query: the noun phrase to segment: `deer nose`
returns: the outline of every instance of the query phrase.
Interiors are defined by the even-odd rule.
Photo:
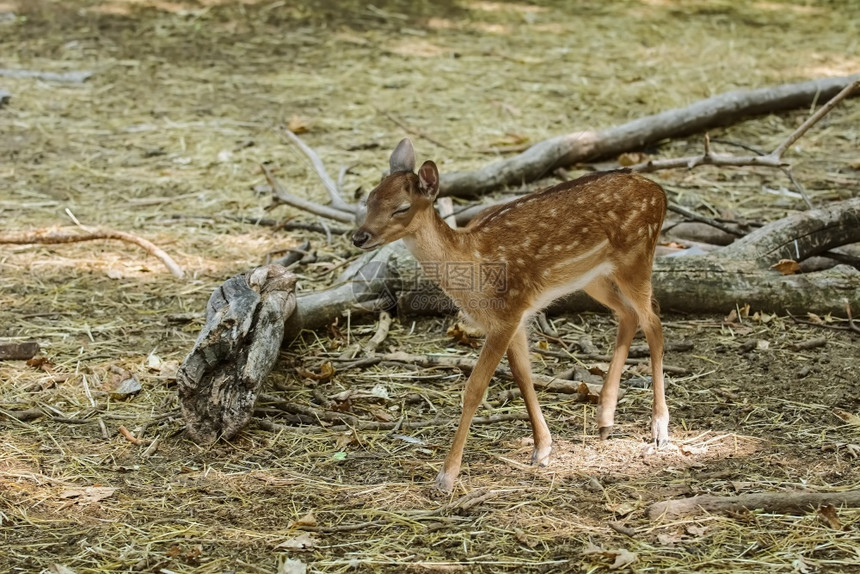
[[[353,243],[356,247],[362,247],[366,243],[367,243],[370,238],[370,235],[367,231],[359,230],[354,234],[352,239]]]

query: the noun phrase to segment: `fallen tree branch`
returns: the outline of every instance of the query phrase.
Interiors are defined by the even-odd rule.
[[[656,520],[661,518],[670,519],[712,512],[732,512],[761,509],[772,513],[803,513],[825,505],[852,507],[860,507],[860,490],[832,493],[786,492],[749,494],[736,496],[701,495],[688,498],[654,503],[648,508],[648,515],[651,520]]]
[[[286,204],[296,208],[340,222],[353,224],[354,220],[354,213],[344,211],[310,201],[294,195],[287,191],[274,177],[270,170],[264,164],[260,164],[260,167],[273,192],[273,203],[266,209],[270,209],[280,204]]]
[[[847,86],[860,80],[860,73],[851,76],[821,79],[760,89],[728,92],[697,102],[684,108],[675,109],[642,118],[602,131],[582,131],[554,137],[536,144],[521,154],[495,162],[475,171],[446,173],[441,176],[441,195],[473,197],[507,186],[535,180],[545,176],[555,169],[579,162],[590,161],[638,149],[666,138],[686,135],[729,123],[742,117],[808,106],[819,99],[829,99]]]
[[[55,229],[35,231],[16,236],[12,235],[0,236],[0,244],[60,244],[98,240],[119,240],[137,245],[162,261],[162,262],[174,276],[181,279],[185,276],[182,268],[164,251],[149,241],[133,234],[115,230],[89,230],[85,233],[66,233]]]
[[[310,147],[305,144],[295,133],[290,130],[285,128],[284,135],[294,143],[309,159],[313,167],[321,180],[329,195],[331,200],[331,207],[341,211],[354,213],[356,209],[355,205],[350,204],[343,199],[339,186],[335,182],[330,176],[318,154]]]

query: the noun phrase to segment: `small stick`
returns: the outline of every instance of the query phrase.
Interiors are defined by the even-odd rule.
[[[791,349],[796,351],[803,350],[807,350],[825,346],[827,343],[827,339],[824,337],[818,337],[790,345]]]
[[[721,223],[713,219],[696,213],[673,203],[669,203],[667,209],[684,216],[691,220],[703,223],[729,234],[739,237],[745,235],[744,233],[733,227]]]
[[[119,433],[127,440],[133,444],[137,445],[141,445],[144,441],[135,437],[124,425],[120,425],[118,429]]]
[[[354,219],[354,213],[344,211],[330,207],[321,205],[311,201],[301,198],[290,193],[276,180],[269,169],[265,165],[259,164],[264,175],[272,189],[275,201],[272,206],[283,203],[308,212],[344,223],[353,223]]]
[[[150,443],[148,447],[144,451],[141,455],[142,458],[149,458],[154,454],[158,447],[160,443],[160,437],[156,436]]]
[[[285,128],[284,135],[294,143],[308,158],[316,172],[320,178],[331,199],[331,206],[342,211],[354,212],[356,208],[344,200],[339,187],[328,173],[322,161],[317,153],[310,147],[303,142],[295,133],[290,130]]]
[[[161,260],[162,262],[175,277],[180,279],[184,277],[184,273],[181,267],[164,251],[149,241],[133,234],[120,231],[107,229],[95,230],[87,229],[87,233],[66,233],[56,230],[39,230],[17,236],[0,236],[0,244],[61,244],[97,240],[119,240],[135,244]]]
[[[375,333],[363,348],[363,352],[367,355],[373,354],[380,344],[384,342],[388,335],[392,321],[391,315],[386,310],[380,311],[379,324]]]

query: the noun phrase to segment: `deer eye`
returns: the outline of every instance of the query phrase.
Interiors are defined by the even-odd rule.
[[[395,216],[404,214],[408,212],[411,207],[411,205],[406,204],[408,205],[402,205],[397,208],[392,214],[392,216]]]

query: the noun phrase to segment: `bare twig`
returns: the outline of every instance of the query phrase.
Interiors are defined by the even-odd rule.
[[[354,213],[356,209],[355,205],[350,204],[343,199],[339,186],[335,182],[330,176],[318,154],[310,147],[303,142],[295,133],[290,130],[285,128],[284,133],[308,158],[321,180],[331,199],[331,207],[343,211]]]
[[[667,209],[683,216],[691,220],[703,223],[729,234],[736,236],[742,236],[746,234],[734,227],[726,225],[708,217],[700,215],[694,212],[673,203],[669,203]]]
[[[133,444],[138,445],[142,444],[144,441],[134,436],[124,425],[120,425],[118,429],[119,432],[125,439]]]
[[[771,152],[763,155],[739,156],[728,154],[716,154],[711,151],[709,137],[705,135],[704,150],[702,155],[660,160],[649,160],[629,167],[633,171],[646,173],[665,169],[686,168],[691,169],[700,165],[729,166],[759,166],[776,168],[782,170],[789,178],[798,190],[809,208],[813,208],[812,203],[804,188],[793,176],[790,170],[790,164],[783,159],[785,152],[801,137],[837,105],[860,86],[860,81],[853,81],[832,98],[786,138],[780,145]]]
[[[273,191],[274,205],[281,203],[333,220],[345,223],[353,223],[354,219],[354,214],[327,206],[322,205],[296,196],[287,191],[274,177],[269,169],[265,165],[260,164],[261,169]]]
[[[174,276],[181,279],[185,276],[182,268],[164,251],[149,241],[133,234],[115,230],[95,229],[87,228],[85,233],[65,233],[55,229],[49,230],[40,230],[17,236],[0,236],[0,244],[59,244],[97,240],[119,240],[135,244],[161,260],[162,262]]]

